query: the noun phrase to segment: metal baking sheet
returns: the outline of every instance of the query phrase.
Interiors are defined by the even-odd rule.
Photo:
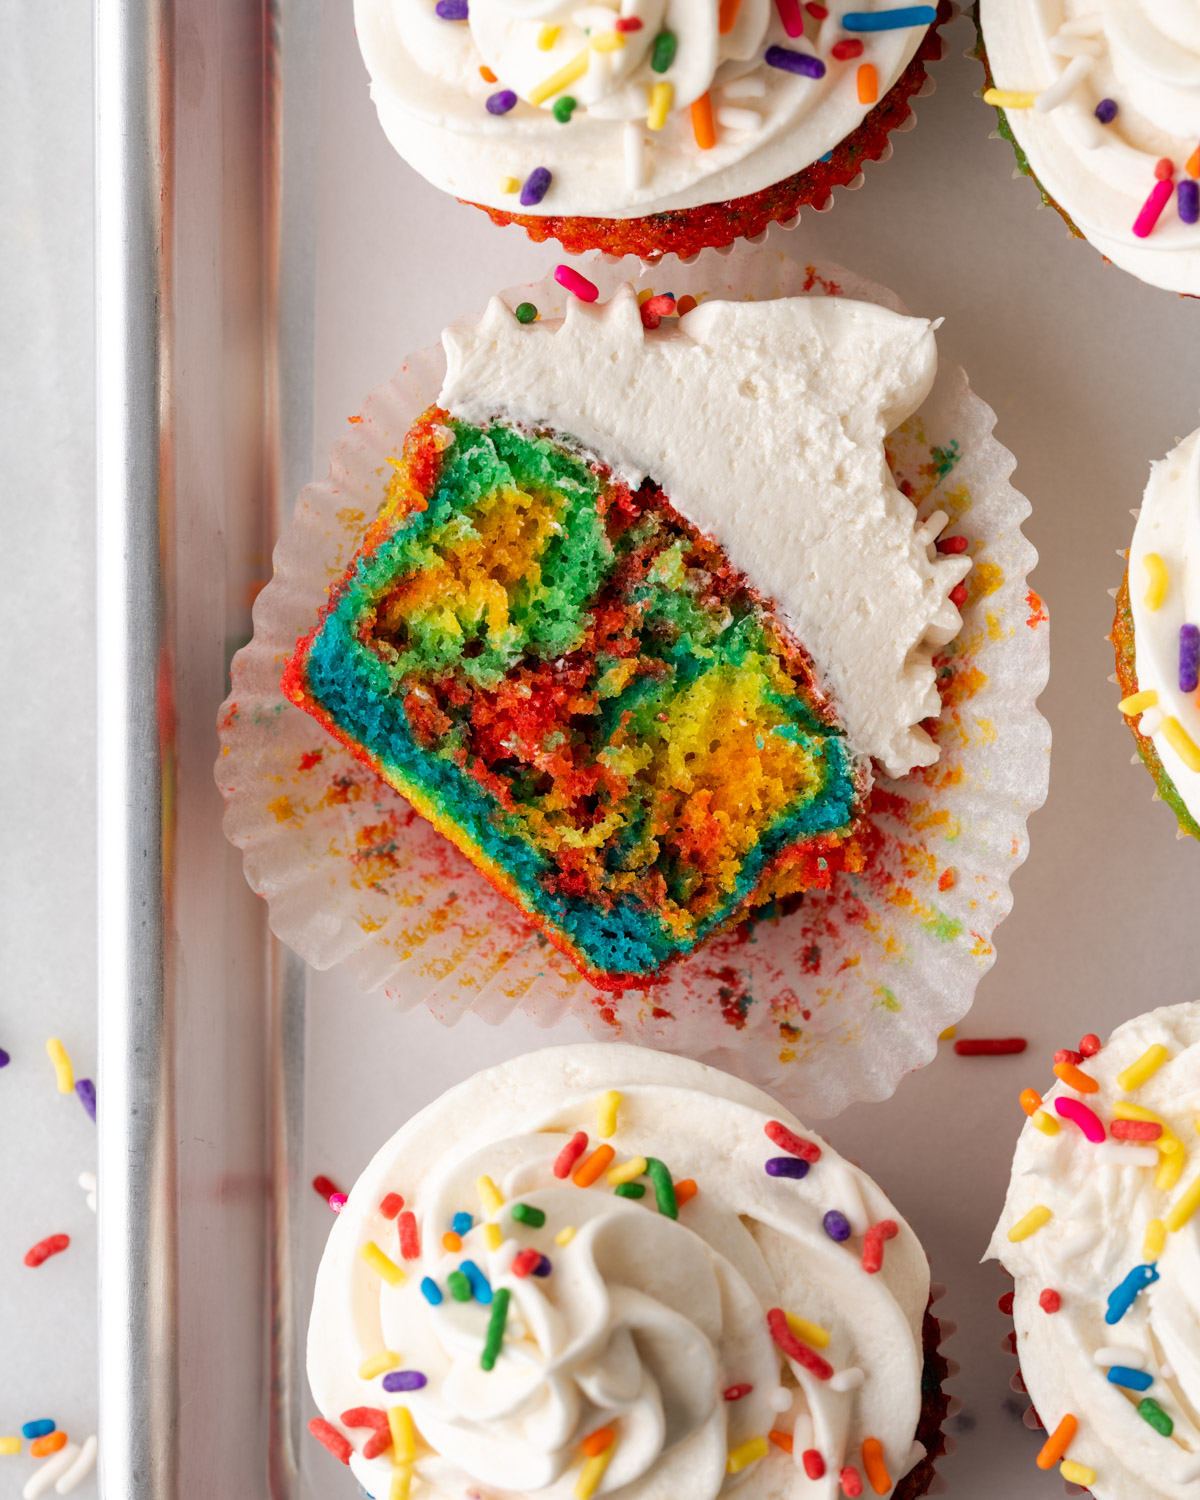
[[[228,658],[249,632],[249,603],[291,502],[363,396],[457,315],[481,309],[491,289],[542,275],[557,257],[427,187],[392,153],[375,122],[345,0],[103,0],[97,9],[100,326],[101,986],[101,1483],[107,1500],[221,1496],[350,1497],[355,1486],[302,1431],[312,1411],[301,1366],[308,1298],[329,1215],[307,1184],[318,1170],[348,1185],[377,1145],[413,1111],[474,1068],[552,1039],[518,1017],[494,1031],[471,1021],[448,1033],[423,1013],[400,1017],[381,996],[359,996],[341,973],[309,974],[274,943],[222,832],[211,770]],[[861,1107],[828,1127],[834,1144],[876,1174],[922,1235],[957,1322],[958,1451],[942,1468],[951,1494],[983,1500],[1058,1493],[1058,1478],[1032,1469],[1036,1438],[1022,1428],[994,1303],[1004,1278],[978,1263],[1006,1184],[1020,1086],[1046,1078],[1050,1051],[1154,1003],[1195,997],[1191,948],[1198,866],[1138,771],[1108,683],[1110,600],[1149,463],[1195,425],[1200,373],[1192,307],[1106,267],[1011,177],[1012,159],[979,101],[969,22],[957,21],[918,126],[865,184],[782,240],[792,255],[837,259],[896,289],[914,311],[947,317],[939,340],[1000,414],[998,437],[1017,453],[1043,563],[1034,580],[1054,609],[1054,673],[1043,703],[1057,738],[1050,803],[1031,823],[1032,857],[1015,881],[1016,911],[998,934],[999,959],[963,1032],[1029,1035],[1031,1056],[971,1063],[944,1055],[884,1105]]]

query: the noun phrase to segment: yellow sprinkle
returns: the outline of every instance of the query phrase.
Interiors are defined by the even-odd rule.
[[[1032,108],[1036,100],[1037,95],[1032,92],[1013,91],[991,88],[984,91],[983,98],[985,103],[1002,108],[1013,108],[1017,109]]]
[[[71,1094],[74,1089],[74,1076],[70,1059],[59,1039],[52,1037],[46,1043],[46,1050],[55,1071],[58,1090],[61,1094]]]
[[[21,1439],[14,1436],[0,1437],[0,1455],[12,1455],[21,1452]]]
[[[647,1172],[647,1160],[643,1157],[636,1157],[621,1165],[610,1169],[606,1175],[607,1181],[610,1185],[615,1186],[631,1182]]]
[[[498,1215],[504,1204],[504,1198],[490,1177],[482,1175],[477,1181],[477,1194],[486,1213],[491,1217]]]
[[[501,1227],[493,1222],[483,1226],[485,1246],[488,1250],[493,1251],[500,1249],[503,1239]]]
[[[517,177],[507,176],[501,179],[500,185],[502,194],[513,194],[517,193],[521,186],[521,181]]]
[[[544,24],[540,29],[537,42],[538,48],[543,51],[550,51],[557,41],[561,28],[556,25]]]
[[[415,1458],[415,1432],[410,1410],[402,1405],[388,1408],[387,1415],[393,1448],[393,1462],[398,1466],[412,1463]]]
[[[1064,1481],[1082,1486],[1086,1488],[1094,1484],[1096,1479],[1096,1474],[1093,1469],[1085,1465],[1069,1460],[1063,1460],[1060,1466],[1060,1473]]]
[[[637,294],[637,299],[639,308],[654,295],[652,288],[645,288]]]
[[[785,1314],[788,1326],[792,1333],[803,1342],[813,1347],[826,1348],[832,1339],[829,1331],[795,1314],[789,1312]]]
[[[1117,1075],[1118,1086],[1125,1092],[1131,1092],[1147,1081],[1170,1057],[1166,1048],[1160,1044],[1155,1044],[1150,1047],[1132,1064]]]
[[[1182,1173],[1183,1157],[1182,1151],[1176,1150],[1169,1154],[1162,1156],[1154,1180],[1155,1187],[1161,1191],[1167,1192],[1176,1185]]]
[[[769,1450],[768,1440],[762,1436],[743,1443],[728,1453],[726,1469],[728,1473],[735,1474],[766,1456]]]
[[[591,1500],[599,1486],[616,1447],[615,1440],[602,1453],[586,1459],[573,1493],[576,1500]]]
[[[598,1103],[597,1126],[599,1136],[603,1139],[611,1138],[616,1132],[618,1111],[622,1098],[618,1091],[610,1090],[602,1095]]]
[[[382,1374],[398,1367],[402,1362],[401,1355],[392,1351],[385,1350],[366,1360],[358,1368],[358,1378],[365,1380],[371,1380]]]
[[[555,94],[560,92],[586,73],[590,59],[590,50],[586,49],[531,91],[529,97],[531,104],[539,105]]]
[[[1162,1220],[1156,1218],[1149,1222],[1146,1229],[1143,1245],[1143,1259],[1148,1262],[1155,1261],[1162,1252],[1165,1242],[1166,1229]]]
[[[1008,1230],[1008,1238],[1010,1242],[1019,1242],[1029,1237],[1042,1227],[1053,1216],[1050,1208],[1044,1205],[1037,1205]]]
[[[950,1040],[955,1038],[957,1031],[956,1025],[951,1025],[939,1034],[938,1040]]]
[[[1168,1214],[1165,1222],[1168,1231],[1176,1232],[1186,1224],[1200,1207],[1200,1176],[1197,1176],[1180,1197]]]
[[[557,1233],[555,1237],[555,1242],[560,1246],[565,1246],[574,1238],[576,1231],[574,1227],[570,1226],[566,1226]]]
[[[1165,563],[1157,553],[1146,553],[1143,559],[1147,575],[1147,589],[1144,598],[1145,607],[1152,611],[1158,610],[1166,599],[1169,583],[1169,575]]]
[[[1031,1123],[1046,1135],[1051,1136],[1057,1134],[1059,1130],[1059,1122],[1044,1110],[1038,1109],[1031,1118]]]
[[[375,1242],[369,1241],[360,1248],[360,1257],[386,1281],[393,1286],[403,1286],[407,1280],[406,1273],[386,1255]]]
[[[1150,689],[1134,693],[1120,701],[1118,708],[1121,713],[1128,716],[1132,716],[1142,713],[1147,709],[1157,705],[1158,697],[1156,690]]]
[[[1161,733],[1190,771],[1200,773],[1200,749],[1175,716],[1168,716],[1163,719],[1161,726]]]
[[[668,118],[673,100],[673,84],[663,81],[655,84],[652,89],[647,124],[649,129],[655,131],[662,129]]]
[[[413,1471],[412,1463],[405,1463],[394,1468],[391,1479],[388,1500],[410,1500]]]
[[[607,53],[622,49],[626,46],[626,39],[623,34],[614,30],[600,33],[590,38],[591,46],[596,52]]]

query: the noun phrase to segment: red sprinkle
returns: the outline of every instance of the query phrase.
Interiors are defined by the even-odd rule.
[[[558,1179],[566,1179],[570,1174],[575,1164],[587,1149],[588,1139],[586,1132],[579,1131],[562,1149],[554,1162],[553,1173]]]
[[[964,536],[956,535],[939,539],[936,544],[936,550],[942,553],[951,554],[960,554],[966,551],[969,545],[969,540]]]
[[[532,1274],[541,1264],[542,1256],[540,1252],[532,1248],[526,1248],[518,1253],[514,1259],[512,1269],[514,1275],[523,1279]]]
[[[884,1256],[884,1243],[897,1235],[899,1231],[897,1221],[883,1220],[869,1228],[864,1235],[862,1261],[863,1270],[869,1274],[875,1274],[882,1268]]]
[[[857,1469],[852,1466],[846,1466],[841,1470],[840,1477],[841,1486],[844,1492],[851,1500],[855,1500],[862,1494],[863,1488],[862,1481]]]
[[[1079,1045],[1079,1050],[1084,1057],[1090,1057],[1095,1055],[1101,1050],[1102,1044],[1098,1036],[1090,1033],[1081,1038]]]
[[[1175,173],[1175,166],[1172,160],[1164,157],[1158,160],[1154,169],[1154,176],[1160,181],[1166,181],[1172,179]]]
[[[802,1463],[807,1477],[811,1480],[817,1480],[825,1476],[826,1464],[820,1452],[814,1449],[808,1449],[802,1453]]]
[[[641,322],[646,329],[653,329],[659,326],[663,318],[671,315],[675,310],[675,298],[669,294],[660,294],[649,298],[640,306]]]
[[[620,17],[614,20],[613,29],[621,33],[631,33],[643,29],[644,22],[638,17]]]
[[[386,1411],[377,1408],[365,1407],[354,1407],[342,1412],[340,1419],[343,1425],[354,1428],[368,1427],[377,1430],[386,1430],[389,1425]]]
[[[811,1164],[819,1160],[821,1155],[821,1149],[816,1143],[800,1137],[795,1134],[780,1122],[771,1120],[765,1127],[765,1134],[781,1149]]]
[[[1028,1045],[1026,1039],[1022,1037],[991,1039],[959,1039],[954,1042],[954,1051],[961,1056],[978,1056],[1007,1055],[1023,1053]]]
[[[1061,1295],[1055,1290],[1048,1288],[1042,1291],[1039,1298],[1039,1304],[1043,1311],[1052,1314],[1060,1310],[1062,1303]]]
[[[328,1176],[318,1175],[312,1179],[312,1185],[317,1194],[327,1203],[331,1196],[340,1192],[339,1188]]]
[[[1161,1137],[1163,1129],[1161,1125],[1150,1121],[1114,1119],[1109,1126],[1111,1136],[1118,1139],[1145,1141],[1154,1141]]]
[[[862,55],[864,48],[863,42],[858,39],[843,39],[834,44],[831,50],[832,56],[838,60],[850,60]]]
[[[1002,1295],[998,1300],[998,1307],[1001,1313],[1007,1316],[1011,1316],[1014,1308],[1015,1293],[1012,1290]]]
[[[794,1440],[791,1434],[775,1429],[768,1432],[768,1440],[775,1446],[791,1456],[794,1450]]]
[[[383,1452],[392,1445],[392,1438],[390,1430],[385,1427],[384,1429],[373,1433],[363,1447],[363,1457],[367,1459],[373,1459]]]
[[[25,1255],[24,1262],[28,1267],[37,1267],[41,1265],[52,1256],[66,1250],[70,1244],[70,1237],[66,1234],[55,1234],[44,1239],[32,1247]]]
[[[749,1395],[754,1389],[753,1385],[746,1383],[740,1383],[727,1388],[723,1393],[723,1398],[728,1402],[736,1402]]]
[[[783,1353],[800,1364],[818,1379],[829,1380],[834,1372],[833,1367],[813,1349],[797,1338],[789,1328],[784,1311],[777,1308],[769,1311],[767,1315],[768,1327],[774,1341]]]
[[[966,602],[968,595],[967,585],[963,583],[959,583],[955,588],[951,590],[948,597],[955,606],[959,608]]]
[[[805,9],[811,17],[817,20],[823,20],[827,18],[829,14],[827,7],[823,4],[817,3],[817,0],[806,0]]]
[[[1084,1054],[1080,1051],[1075,1051],[1068,1049],[1060,1049],[1054,1053],[1054,1063],[1059,1064],[1067,1063],[1075,1067],[1084,1060]]]
[[[395,1219],[404,1207],[405,1201],[399,1193],[389,1193],[384,1197],[379,1206],[380,1213],[387,1219]]]
[[[420,1241],[415,1214],[406,1210],[399,1215],[398,1228],[400,1252],[403,1259],[414,1260],[420,1257]]]
[[[347,1438],[323,1418],[318,1417],[310,1420],[308,1430],[326,1449],[343,1463],[348,1465],[352,1449],[351,1445]]]

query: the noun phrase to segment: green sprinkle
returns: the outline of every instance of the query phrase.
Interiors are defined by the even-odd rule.
[[[675,58],[677,47],[677,37],[671,30],[663,30],[658,33],[654,41],[651,60],[652,71],[663,73],[669,69]]]
[[[527,301],[519,304],[515,310],[515,316],[520,323],[527,324],[536,320],[538,316],[538,310],[534,304]]]
[[[460,1270],[450,1272],[447,1278],[447,1285],[453,1298],[460,1302],[469,1302],[472,1298],[472,1292],[469,1280]]]
[[[578,103],[572,96],[563,96],[558,99],[553,106],[553,115],[559,123],[568,123]]]
[[[615,1189],[615,1195],[630,1199],[641,1199],[645,1194],[646,1189],[643,1184],[635,1182],[626,1182],[618,1185]]]
[[[1145,1397],[1140,1402],[1137,1409],[1140,1416],[1159,1433],[1165,1437],[1171,1437],[1174,1425],[1173,1420],[1165,1411],[1157,1401],[1149,1397]]]
[[[678,1208],[673,1181],[669,1170],[660,1160],[648,1157],[646,1174],[654,1187],[658,1210],[663,1215],[672,1219],[678,1219]]]
[[[546,1214],[541,1210],[523,1203],[517,1203],[512,1208],[512,1218],[534,1229],[542,1228],[546,1221]]]
[[[495,1291],[486,1338],[480,1361],[482,1370],[489,1372],[493,1370],[503,1342],[511,1293],[508,1288],[500,1288]]]

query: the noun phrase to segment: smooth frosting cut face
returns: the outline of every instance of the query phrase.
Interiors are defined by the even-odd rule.
[[[1049,1433],[1069,1414],[1079,1422],[1065,1457],[1095,1474],[1082,1482],[1098,1500],[1192,1500],[1200,1480],[1200,1217],[1194,1211],[1200,1168],[1200,1002],[1154,1010],[1119,1027],[1099,1053],[1079,1065],[1099,1088],[1087,1094],[1060,1082],[1045,1098],[1045,1111],[1059,1123],[1058,1133],[1046,1136],[1031,1120],[1020,1136],[1004,1211],[988,1251],[1014,1275],[1017,1352],[1031,1401]],[[1097,1117],[1107,1138],[1095,1144],[1057,1110],[1059,1101],[1078,1101]],[[1163,1128],[1156,1142],[1114,1139],[1113,1126],[1123,1116]],[[1009,1233],[1038,1207],[1050,1213],[1042,1226],[1014,1243]],[[1062,1307],[1048,1314],[1038,1302],[1046,1288],[1059,1292]],[[1141,1061],[1150,1072],[1141,1083],[1125,1073]]]
[[[921,42],[929,22],[854,35],[863,48],[857,57],[838,57],[832,49],[852,36],[839,24],[846,11],[878,13],[907,8],[900,0],[832,0],[820,21],[797,5],[804,33],[789,37],[774,0],[743,0],[727,33],[719,30],[719,5],[695,0],[602,0],[472,0],[466,22],[441,19],[433,0],[355,0],[355,23],[381,123],[398,152],[435,185],[469,201],[516,212],[625,218],[742,196],[782,180],[817,160],[858,127],[872,106],[859,99],[858,69],[875,67],[879,99],[896,82]],[[706,98],[712,108],[714,144],[699,145],[690,107]],[[537,167],[550,173],[550,188],[537,203],[523,202],[520,190]],[[784,48],[798,72],[766,62],[772,48]],[[553,112],[566,99],[575,101],[566,123]]]
[[[477,326],[448,328],[443,337],[449,367],[439,404],[476,423],[495,416],[552,429],[578,441],[634,487],[649,475],[688,520],[715,539],[758,591],[770,598],[813,661],[854,747],[897,777],[937,759],[938,749],[919,723],[940,713],[931,654],[960,630],[962,618],[948,596],[971,566],[965,556],[939,556],[887,467],[883,438],[921,405],[935,378],[936,346],[930,322],[840,298],[788,298],[760,303],[706,302],[655,331],[643,328],[633,288],[626,285],[603,307],[571,299],[565,319],[522,325],[498,298]]]
[[[464,1495],[571,1498],[581,1483],[587,1435],[608,1427],[614,1436],[595,1495],[619,1492],[623,1500],[710,1500],[735,1492],[749,1500],[836,1500],[843,1466],[862,1468],[863,1440],[877,1439],[891,1489],[924,1454],[914,1441],[921,1405],[922,1321],[929,1294],[928,1267],[916,1238],[877,1187],[753,1087],[702,1065],[642,1048],[587,1043],[533,1053],[470,1079],[414,1118],[375,1156],[334,1224],[318,1274],[308,1346],[308,1374],[317,1406],[354,1446],[350,1467],[370,1494],[387,1496],[393,1455],[363,1456],[370,1430],[341,1422],[341,1413],[406,1406],[416,1427],[415,1491],[434,1500],[461,1500]],[[602,1171],[592,1186],[578,1186],[573,1174],[601,1144],[613,1148],[612,1171],[632,1162],[643,1197],[621,1197]],[[802,1178],[769,1174],[769,1159],[798,1163],[765,1133],[772,1121],[802,1136],[821,1153]],[[782,1355],[767,1323],[772,1309],[806,1319],[803,1361]],[[387,1194],[400,1193],[414,1216],[420,1254],[404,1257],[397,1223],[379,1210]],[[863,1235],[887,1219],[897,1226],[875,1274],[863,1270]],[[483,1356],[500,1294],[509,1298],[495,1364],[485,1370]],[[372,1243],[403,1271],[403,1284],[390,1285],[362,1257]],[[580,1131],[589,1139],[567,1176],[556,1175],[555,1162]],[[658,1191],[658,1166],[680,1187],[674,1218]],[[474,1294],[457,1301],[452,1275],[468,1261]],[[383,1350],[402,1356],[385,1374],[360,1374]],[[831,1209],[847,1221],[849,1238],[837,1241],[822,1225]],[[815,1481],[804,1472],[804,1453],[820,1453],[826,1474]],[[765,1440],[770,1431],[794,1437],[793,1454]],[[463,1215],[457,1222],[462,1248],[446,1249],[442,1238]],[[520,1275],[522,1253],[540,1264]],[[606,1101],[613,1132],[602,1139]]]
[[[1154,691],[1158,702],[1139,716],[1139,731],[1152,739],[1164,767],[1193,818],[1200,820],[1200,769],[1171,726],[1177,724],[1194,747],[1200,747],[1200,702],[1194,685],[1186,688],[1181,680],[1181,633],[1185,626],[1200,626],[1200,432],[1195,432],[1153,467],[1135,529],[1129,559],[1130,600],[1134,623],[1135,668],[1139,691]],[[1160,602],[1151,571],[1147,555],[1160,560],[1167,584]]]
[[[1200,0],[981,0],[980,20],[996,89],[1039,96],[1034,106],[1005,108],[1009,127],[1040,182],[1092,244],[1117,265],[1155,286],[1200,295],[1200,223],[1193,208],[1197,162],[1187,169],[1200,140]],[[1175,187],[1152,228],[1142,235],[1133,228],[1156,186],[1155,167],[1163,158],[1173,163]],[[1103,100],[1117,106],[1111,121],[1102,124],[1095,112]]]

